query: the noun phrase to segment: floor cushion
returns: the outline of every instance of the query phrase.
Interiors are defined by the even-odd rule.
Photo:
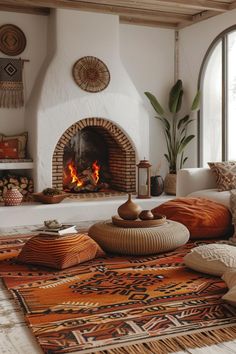
[[[229,269],[236,268],[236,247],[231,245],[223,244],[219,244],[213,243],[215,244],[209,244],[200,246],[193,249],[184,258],[184,262],[186,266],[192,269],[203,273],[221,276]]]
[[[64,269],[89,260],[106,255],[97,243],[87,235],[77,233],[75,234],[69,234],[61,236],[57,236],[44,234],[39,234],[33,237],[26,242],[17,258],[18,261],[32,264],[45,266],[58,269]]]
[[[189,230],[191,239],[210,238],[214,238],[224,236],[228,233],[232,233],[232,225],[231,223],[232,219],[231,214],[228,208],[221,204],[204,198],[196,198],[186,197],[184,198],[177,198],[164,203],[152,210],[153,214],[161,214],[166,215],[167,219],[173,220],[184,224]]]

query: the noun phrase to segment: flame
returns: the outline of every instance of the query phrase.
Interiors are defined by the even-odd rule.
[[[99,179],[99,175],[100,167],[97,163],[97,161],[95,161],[92,165],[93,176],[94,176],[96,183],[98,183]]]
[[[68,183],[66,184],[72,183],[76,183],[77,187],[81,187],[84,185],[84,181],[79,178],[78,174],[77,169],[75,166],[75,165],[74,161],[70,161],[67,165],[67,167],[65,171],[64,172],[64,181],[66,181],[67,179]],[[92,170],[92,175],[96,184],[98,183],[99,179],[99,175],[100,167],[98,164],[97,160],[95,161],[94,161],[91,168]]]
[[[77,171],[74,165],[74,162],[73,161],[68,164],[68,168],[70,172],[71,181],[72,183],[76,182],[76,185],[79,187],[83,185],[83,182],[79,180],[78,176],[77,175]]]

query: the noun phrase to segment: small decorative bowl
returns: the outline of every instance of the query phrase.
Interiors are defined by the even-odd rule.
[[[46,204],[52,204],[59,203],[69,195],[65,193],[54,195],[46,195],[42,193],[34,193],[32,194],[35,201],[40,202]]]

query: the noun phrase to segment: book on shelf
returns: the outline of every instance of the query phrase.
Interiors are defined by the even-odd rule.
[[[62,224],[60,227],[56,228],[41,227],[35,230],[44,234],[57,235],[65,235],[71,233],[78,233],[78,232],[75,225]]]

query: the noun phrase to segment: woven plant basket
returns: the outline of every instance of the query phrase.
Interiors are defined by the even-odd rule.
[[[168,173],[165,178],[164,181],[164,192],[169,195],[176,195],[176,176],[178,175],[174,174]]]

